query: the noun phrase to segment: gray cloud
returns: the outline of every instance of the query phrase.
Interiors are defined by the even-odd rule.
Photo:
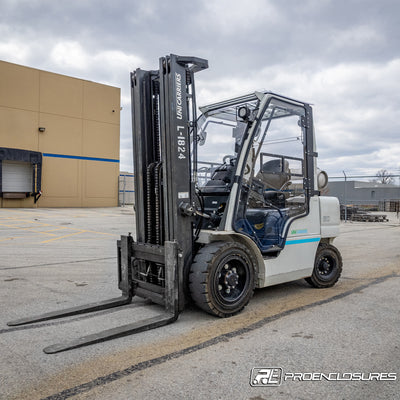
[[[400,167],[400,112],[397,107],[400,102],[400,45],[400,3],[396,0],[373,1],[369,0],[315,0],[275,2],[266,0],[238,1],[233,0],[203,1],[124,0],[111,2],[88,0],[64,2],[45,0],[1,0],[0,31],[0,59],[121,87],[123,110],[121,114],[121,169],[132,170],[130,118],[129,72],[138,67],[146,69],[157,68],[159,56],[171,53],[195,55],[209,59],[210,69],[199,74],[197,78],[197,86],[200,104],[263,88],[269,89],[314,103],[320,159],[318,163],[332,175],[338,175],[344,169],[350,174],[372,174],[383,167],[394,172]]]

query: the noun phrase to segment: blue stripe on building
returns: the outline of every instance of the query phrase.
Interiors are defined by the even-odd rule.
[[[43,153],[43,156],[46,157],[62,158],[69,159],[85,160],[94,161],[111,162],[115,163],[119,163],[119,159],[110,159],[106,158],[88,157],[80,156],[68,155],[49,153]]]

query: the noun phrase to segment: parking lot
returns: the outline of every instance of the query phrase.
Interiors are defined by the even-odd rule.
[[[383,399],[396,398],[400,390],[398,375],[400,371],[400,245],[400,222],[396,213],[388,213],[389,222],[342,222],[340,237],[334,242],[343,255],[343,274],[337,285],[328,289],[313,289],[302,280],[258,290],[249,305],[241,314],[228,319],[217,319],[191,306],[185,310],[176,323],[154,330],[53,355],[46,354],[41,350],[48,345],[128,323],[156,314],[160,308],[142,299],[134,299],[132,304],[116,309],[18,327],[8,327],[6,323],[14,319],[118,296],[116,239],[134,229],[134,216],[131,207],[95,209],[0,209],[0,399],[252,399]],[[253,370],[268,369],[281,376],[280,384],[250,386]]]

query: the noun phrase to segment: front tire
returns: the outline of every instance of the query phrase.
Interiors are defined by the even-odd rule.
[[[229,317],[240,312],[248,303],[253,294],[255,285],[255,268],[256,262],[250,250],[242,244],[233,242],[214,242],[201,248],[195,257],[189,275],[189,288],[191,296],[198,307],[211,314],[221,317]]]
[[[312,276],[304,279],[312,286],[318,288],[325,288],[332,287],[338,280],[342,271],[342,258],[337,248],[332,245],[325,243],[320,243],[317,250],[315,260]]]

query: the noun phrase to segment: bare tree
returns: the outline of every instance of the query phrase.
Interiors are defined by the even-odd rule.
[[[394,181],[393,175],[385,169],[381,169],[376,173],[376,177],[378,177],[373,181],[378,182],[384,184],[392,184]]]

